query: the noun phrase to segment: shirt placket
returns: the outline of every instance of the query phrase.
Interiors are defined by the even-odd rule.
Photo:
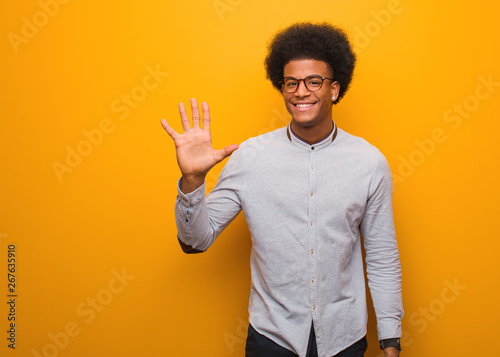
[[[316,199],[317,177],[316,159],[317,153],[313,144],[309,149],[309,184],[308,217],[309,230],[308,239],[309,249],[308,272],[308,276],[310,296],[310,306],[312,314],[312,318],[315,325],[319,315],[317,284],[317,253],[316,230],[317,223],[316,220]]]

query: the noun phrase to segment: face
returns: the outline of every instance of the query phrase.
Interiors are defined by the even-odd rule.
[[[320,90],[312,92],[306,88],[303,81],[300,81],[297,90],[293,93],[289,93],[282,91],[283,98],[287,109],[292,117],[292,124],[303,127],[311,127],[329,125],[331,126],[332,116],[332,97],[338,98],[340,86],[336,81],[325,79]],[[286,64],[284,68],[284,77],[293,77],[297,79],[301,79],[313,74],[319,75],[323,77],[333,78],[333,74],[325,62],[308,59],[306,60],[293,60]]]

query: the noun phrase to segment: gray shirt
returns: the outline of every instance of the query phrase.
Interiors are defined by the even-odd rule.
[[[401,337],[401,319],[403,315],[401,291],[401,270],[393,220],[392,203],[392,180],[388,163],[379,150],[362,139],[337,128],[325,139],[312,145],[295,136],[288,126],[245,141],[229,159],[212,191],[205,197],[205,185],[186,195],[179,191],[176,203],[176,218],[179,242],[186,252],[206,251],[222,231],[242,209],[252,237],[251,266],[252,283],[249,304],[250,323],[261,334],[300,356],[305,356],[311,324],[314,323],[319,357],[333,356],[366,335],[367,310],[360,235],[362,233],[366,256],[367,277],[376,314],[379,339]]]

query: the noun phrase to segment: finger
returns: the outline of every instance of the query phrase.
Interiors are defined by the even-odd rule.
[[[196,99],[192,97],[191,101],[193,128],[200,128],[200,115]]]
[[[161,119],[161,123],[163,127],[170,136],[174,139],[180,135],[169,125],[165,119]]]
[[[216,155],[218,162],[222,161],[222,160],[231,155],[234,151],[238,149],[239,145],[235,144],[231,144],[233,145],[230,145],[221,150],[216,150]]]
[[[209,108],[208,103],[204,102],[202,103],[203,113],[203,129],[210,130],[210,122],[211,124],[210,112]]]
[[[184,132],[185,132],[191,129],[189,121],[185,108],[184,103],[179,103],[179,112],[181,117],[181,121],[183,128]]]

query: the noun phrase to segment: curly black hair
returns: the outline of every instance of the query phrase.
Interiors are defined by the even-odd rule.
[[[325,62],[333,73],[333,78],[340,83],[340,92],[338,98],[334,101],[334,105],[342,98],[349,87],[352,78],[356,57],[352,49],[346,34],[343,30],[328,23],[313,24],[304,22],[294,24],[289,27],[282,30],[275,35],[268,46],[268,54],[265,60],[265,66],[268,78],[276,89],[281,91],[281,81],[283,77],[284,66],[290,61],[308,59],[317,60]]]

